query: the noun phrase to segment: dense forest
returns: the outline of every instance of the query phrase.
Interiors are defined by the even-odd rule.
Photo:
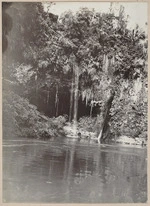
[[[51,4],[49,4],[49,10],[45,11],[42,3],[21,3],[2,3],[3,59],[2,58],[3,91],[3,138],[26,137],[45,139],[66,137],[68,131],[76,133],[73,135],[87,136],[91,134],[100,142],[105,142],[124,136],[132,138],[147,139],[147,108],[148,100],[147,96],[148,68],[148,55],[147,50],[148,44],[147,35],[138,25],[132,29],[128,29],[128,20],[122,5],[117,16],[111,8],[109,13],[101,13],[97,12],[93,9],[81,8],[78,12],[74,13],[67,11],[60,16],[51,13]]]

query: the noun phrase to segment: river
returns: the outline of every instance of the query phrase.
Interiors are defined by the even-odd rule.
[[[147,152],[145,148],[134,148],[119,146],[99,145],[93,142],[81,141],[75,141],[66,139],[51,141],[44,141],[29,139],[14,140],[3,140],[3,202],[13,203],[97,203],[143,203],[147,201]]]

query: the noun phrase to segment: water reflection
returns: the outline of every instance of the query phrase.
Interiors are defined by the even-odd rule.
[[[3,200],[6,202],[36,202],[73,203],[101,203],[146,202],[147,198],[147,175],[146,171],[147,165],[145,157],[147,152],[143,149],[122,148],[108,147],[101,147],[95,144],[76,142],[51,142],[47,143],[34,141],[30,142],[25,140],[24,142],[4,142],[3,153]]]

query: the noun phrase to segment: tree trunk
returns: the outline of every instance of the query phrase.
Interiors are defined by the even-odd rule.
[[[74,66],[75,79],[75,83],[74,86],[75,84],[74,89],[74,119],[73,117],[74,123],[74,127],[76,133],[77,126],[77,122],[78,108],[78,96],[79,82],[79,67],[75,65]]]
[[[58,95],[58,83],[56,86],[56,90],[55,103],[56,113],[55,115],[57,118],[58,114],[58,106],[59,102]]]
[[[98,138],[98,143],[102,143],[107,137],[109,128],[109,125],[108,124],[110,119],[110,115],[109,114],[113,99],[114,99],[115,92],[112,89],[110,92],[110,95],[104,106],[103,110],[102,111],[102,120],[100,128],[100,130]]]
[[[58,110],[59,106],[58,108],[59,104],[59,98],[57,102],[56,113],[56,118],[58,115]]]
[[[73,100],[74,93],[73,89],[74,91],[74,78],[72,78],[72,81],[70,95],[70,103],[69,116],[69,122],[71,122],[72,116]]]
[[[93,103],[91,103],[90,113],[90,117],[92,117],[93,107]]]
[[[35,87],[36,99],[36,106],[38,106],[38,79],[37,70],[36,72],[35,79],[36,89]]]
[[[50,91],[47,91],[47,107],[49,102],[49,97]]]

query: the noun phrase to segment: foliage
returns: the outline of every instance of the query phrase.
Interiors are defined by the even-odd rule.
[[[78,125],[79,129],[81,129],[85,131],[94,132],[95,132],[95,127],[97,119],[95,116],[95,118],[93,117],[94,118],[88,117],[83,117],[79,119]]]
[[[17,136],[23,137],[46,138],[48,139],[53,137],[54,138],[58,136],[63,133],[62,127],[65,123],[65,117],[52,118],[52,119],[45,116],[38,111],[37,110],[36,106],[30,104],[28,100],[23,98],[22,98],[13,92],[9,91],[11,92],[4,93],[3,96],[3,133],[5,137],[12,136],[16,137]]]
[[[140,80],[138,84],[141,82],[142,88],[138,91],[137,95],[135,90],[136,88],[137,91],[137,84],[135,89],[135,86],[134,88],[135,82],[134,83],[134,84],[129,83],[131,84],[119,85],[122,90],[122,92],[117,94],[114,99],[110,114],[111,116],[110,126],[112,134],[112,135],[117,137],[121,135],[125,135],[133,138],[140,137],[147,139],[147,113],[148,115],[147,106],[148,102],[147,95],[147,85],[146,87],[144,83],[142,83],[140,78]]]
[[[65,114],[73,116],[73,104],[77,111],[79,99],[85,103],[84,108],[93,101],[98,101],[102,102],[101,114],[97,114],[97,118],[83,117],[79,119],[79,126],[91,131],[101,125],[102,113],[108,98],[111,90],[115,90],[115,95],[110,112],[111,119],[109,123],[112,135],[120,135],[125,134],[134,137],[144,135],[147,129],[147,94],[146,90],[147,74],[147,35],[137,26],[132,30],[127,28],[128,21],[122,6],[117,17],[112,11],[108,13],[99,13],[91,9],[83,8],[75,13],[69,11],[62,14],[60,18],[50,13],[45,12],[41,3],[15,3],[10,11],[14,24],[10,36],[10,49],[4,54],[3,61],[3,76],[16,83],[20,89],[16,90],[18,94],[13,94],[10,100],[4,100],[8,108],[15,109],[12,114],[14,124],[20,128],[19,124],[23,121],[22,125],[28,124],[28,132],[31,133],[33,128],[33,135],[42,136],[42,128],[48,135],[53,136],[56,130],[61,131],[67,119],[64,116],[56,117]],[[42,119],[38,110],[42,111],[48,116],[54,117]],[[139,78],[142,86],[137,92],[135,88],[138,85]],[[32,107],[29,101],[37,106]],[[18,49],[18,42],[22,42]],[[7,113],[7,108],[3,111]],[[61,108],[66,107],[65,111]],[[28,119],[29,123],[25,123]]]

